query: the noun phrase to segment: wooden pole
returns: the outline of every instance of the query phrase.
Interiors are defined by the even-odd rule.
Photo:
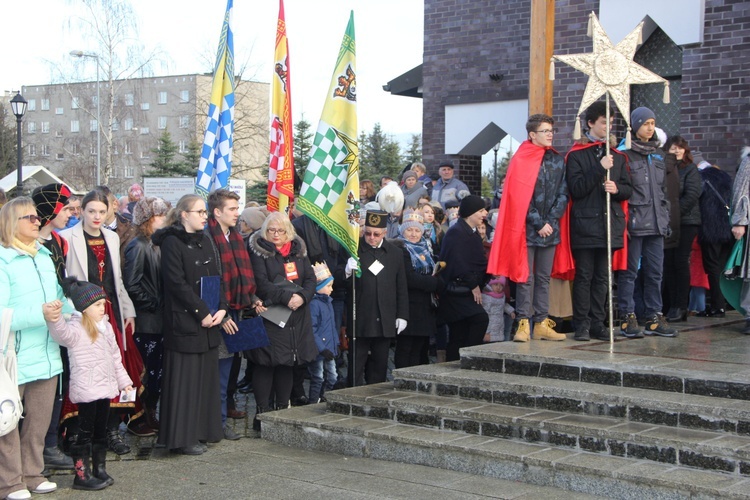
[[[540,113],[552,115],[552,96],[553,82],[549,80],[549,64],[553,54],[554,44],[555,0],[531,0],[530,48],[529,83],[529,115]]]

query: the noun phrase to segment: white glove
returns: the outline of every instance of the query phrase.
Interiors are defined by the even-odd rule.
[[[407,326],[407,321],[403,319],[397,318],[396,321],[396,325],[397,335],[401,333]]]
[[[359,269],[358,263],[356,259],[352,257],[350,257],[347,262],[345,268],[345,274],[346,278],[349,278],[352,274],[355,271]]]

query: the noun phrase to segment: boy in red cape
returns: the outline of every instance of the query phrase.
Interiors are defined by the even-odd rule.
[[[555,323],[548,318],[549,300],[549,285],[556,249],[561,240],[560,229],[560,220],[566,209],[568,199],[563,157],[551,147],[555,130],[553,118],[542,113],[530,116],[526,124],[528,140],[523,142],[510,161],[500,206],[498,224],[489,258],[488,274],[506,276],[517,283],[516,300],[516,320],[514,342],[528,342],[530,338],[530,320],[534,321],[534,338],[548,340],[565,340],[566,336],[554,330]]]
[[[587,341],[592,337],[601,340],[609,340],[608,330],[604,326],[606,302],[608,293],[607,230],[606,193],[610,193],[611,233],[611,249],[623,249],[627,206],[623,206],[632,194],[632,186],[627,166],[627,156],[613,148],[616,142],[611,141],[610,152],[606,151],[606,137],[608,130],[606,119],[606,104],[598,100],[583,113],[587,129],[583,138],[574,144],[566,157],[566,178],[570,196],[570,244],[575,263],[575,277],[573,283],[573,320],[575,327],[574,340]],[[608,170],[610,174],[610,180],[606,180]]]

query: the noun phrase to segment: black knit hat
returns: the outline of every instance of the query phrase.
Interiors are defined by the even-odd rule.
[[[32,194],[32,199],[36,207],[37,214],[41,219],[41,227],[43,227],[56,217],[62,209],[68,202],[71,193],[68,187],[60,183],[55,183],[35,188]]]
[[[462,198],[459,208],[459,217],[466,218],[483,209],[487,209],[484,200],[480,196],[474,195],[470,195]]]
[[[73,277],[68,277],[63,280],[63,288],[66,294],[72,301],[76,310],[82,313],[90,306],[102,299],[106,299],[107,297],[102,287],[98,286],[86,281],[81,281]]]

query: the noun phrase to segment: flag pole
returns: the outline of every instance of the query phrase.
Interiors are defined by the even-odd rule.
[[[356,368],[355,370],[356,362],[356,288],[355,283],[356,275],[353,271],[352,276],[352,330],[351,335],[352,341],[350,347],[351,365],[348,369],[351,371],[352,387],[356,387],[357,383]]]
[[[614,344],[613,309],[613,275],[612,252],[611,225],[611,195],[609,191],[606,191],[606,207],[605,211],[606,217],[607,245],[608,284],[608,306],[609,334],[610,346]],[[605,91],[606,101],[606,146],[605,155],[609,156],[611,154],[610,147],[610,96],[609,91]],[[610,176],[611,168],[606,170],[606,181],[610,181]]]

